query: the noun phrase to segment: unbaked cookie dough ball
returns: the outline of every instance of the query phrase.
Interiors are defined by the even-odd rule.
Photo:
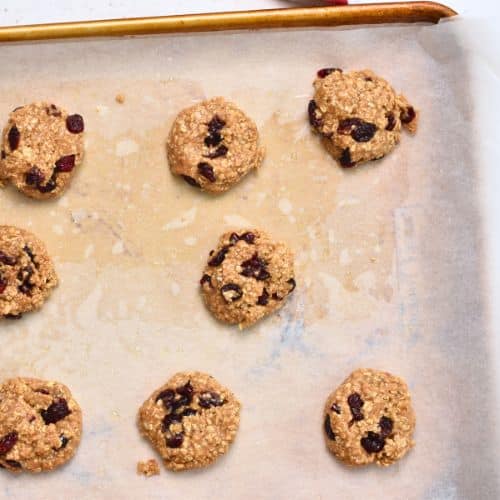
[[[382,466],[390,465],[400,459],[414,446],[413,435],[415,424],[415,417],[407,385],[402,379],[386,372],[369,369],[358,369],[351,374],[327,399],[324,411],[323,431],[327,447],[338,459],[347,464],[357,466],[373,463]]]
[[[283,306],[290,293],[295,289],[294,262],[293,253],[285,243],[273,241],[265,232],[258,229],[248,229],[222,234],[216,249],[210,252],[208,261],[200,282],[202,294],[208,308],[217,319],[223,322],[248,327]]]
[[[73,457],[80,442],[82,430],[82,414],[79,406],[66,386],[58,382],[27,378],[16,378],[5,381],[0,387],[0,467],[14,473],[50,471],[66,463]]]
[[[259,144],[259,135],[255,123],[233,104],[220,96],[197,104],[180,112],[173,124],[167,142],[167,156],[172,173],[180,176],[189,184],[211,193],[220,193],[228,190],[242,179],[247,173],[261,165],[265,151]]]
[[[68,115],[66,111],[52,104],[41,102],[16,108],[10,115],[7,125],[4,129],[0,163],[0,183],[10,182],[26,195],[38,199],[54,198],[60,196],[68,187],[76,169],[82,162],[84,150],[83,139],[84,121],[79,114]]]
[[[412,133],[417,129],[418,112],[408,102],[403,95],[398,95],[387,81],[368,70],[345,72],[336,68],[324,68],[318,72],[318,77],[314,82],[315,94],[308,107],[309,122],[313,130],[319,134],[325,148],[342,166],[348,168],[364,162],[380,159],[393,150],[400,140],[402,126]]]
[[[175,471],[204,467],[216,461],[218,457],[226,453],[235,437],[239,426],[240,412],[241,405],[232,392],[221,384],[211,376],[200,372],[179,372],[173,376],[147,399],[139,410],[138,423],[140,431],[151,443],[163,459],[165,466],[169,469]]]

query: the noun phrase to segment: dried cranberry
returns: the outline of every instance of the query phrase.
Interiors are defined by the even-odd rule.
[[[200,285],[203,286],[205,282],[206,283],[208,283],[210,287],[211,285],[211,279],[210,275],[206,274],[204,274],[201,279],[200,281]]]
[[[205,162],[200,162],[197,167],[200,174],[211,182],[215,182],[216,181],[216,177],[214,173],[213,167],[209,164]]]
[[[5,159],[7,155],[6,156],[6,152],[2,149],[0,153],[0,157],[1,159]]]
[[[186,384],[177,388],[176,391],[179,395],[183,396],[188,399],[189,403],[192,401],[193,393],[194,395],[194,390],[189,380]]]
[[[405,109],[401,110],[400,117],[402,123],[407,124],[411,123],[416,117],[416,113],[415,109],[411,106],[410,106]]]
[[[231,245],[235,245],[239,240],[240,238],[238,234],[234,232],[230,234],[229,241]]]
[[[0,276],[0,294],[2,294],[5,290],[8,284],[8,281],[4,278]]]
[[[57,186],[56,180],[57,174],[56,170],[54,170],[52,175],[48,182],[44,185],[40,184],[37,185],[37,189],[42,193],[47,193],[53,191]]]
[[[200,188],[201,187],[199,183],[193,178],[189,176],[185,175],[181,175],[181,176],[184,180],[186,182],[190,185],[194,187]]]
[[[84,128],[84,121],[82,116],[78,114],[72,114],[74,115],[69,115],[66,119],[66,126],[69,132],[74,133],[74,134],[83,132]]]
[[[162,429],[161,427],[162,432],[166,432],[169,431],[169,428],[172,424],[181,422],[182,418],[181,416],[174,413],[168,413],[170,414],[166,414],[162,421]]]
[[[6,454],[14,447],[18,440],[18,433],[15,431],[13,431],[9,433],[0,438],[0,455],[4,455]]]
[[[244,241],[248,244],[254,244],[255,238],[255,234],[251,232],[244,232],[239,238],[239,239]]]
[[[11,320],[18,320],[22,319],[22,314],[20,313],[18,314],[7,314],[3,316],[3,318]]]
[[[282,296],[281,298],[275,291],[272,295],[272,299],[281,301],[282,300]]]
[[[216,267],[220,265],[224,260],[229,248],[228,246],[224,246],[214,257],[208,261],[208,265],[212,267]]]
[[[61,444],[58,450],[60,450],[64,449],[67,445],[69,441],[69,439],[63,434],[62,434],[59,436]]]
[[[361,438],[360,442],[363,448],[369,453],[378,453],[384,448],[385,444],[385,440],[380,434],[370,431],[369,430],[366,437]]]
[[[198,396],[198,404],[203,408],[207,409],[211,407],[217,406],[221,406],[225,403],[220,396],[220,395],[214,392],[204,392]]]
[[[324,78],[330,74],[336,71],[342,73],[343,71],[342,69],[338,68],[323,68],[317,71],[317,76],[320,78]]]
[[[26,266],[18,271],[17,279],[21,282],[17,289],[24,294],[29,295],[31,291],[34,286],[30,281],[33,274],[33,268],[30,266]]]
[[[341,414],[341,407],[337,403],[333,403],[331,407],[331,410],[338,414]]]
[[[221,293],[224,299],[228,302],[233,302],[238,300],[242,298],[243,293],[240,287],[236,284],[232,283],[228,283],[221,287]]]
[[[2,251],[0,251],[0,263],[10,266],[11,266],[15,265],[16,261],[17,260],[13,257],[9,256]]]
[[[180,415],[181,418],[192,416],[197,414],[197,412],[195,409],[191,408],[187,408],[183,410]]]
[[[324,429],[327,436],[330,440],[334,441],[336,437],[335,434],[332,429],[331,426],[330,418],[328,414],[325,415],[324,425]]]
[[[269,295],[266,289],[267,288],[264,288],[262,294],[258,297],[257,304],[260,305],[264,306],[268,304],[269,300]]]
[[[17,149],[19,145],[20,139],[20,133],[16,126],[17,125],[13,125],[9,131],[8,135],[8,139],[10,150],[13,151]]]
[[[35,261],[35,255],[31,249],[28,245],[24,245],[23,250],[28,256],[31,261],[35,266],[37,268],[39,267],[39,263]]]
[[[161,391],[156,398],[156,402],[160,401],[161,399],[166,409],[169,410],[171,407],[171,403],[174,401],[175,397],[175,391],[171,389],[168,389]]]
[[[316,112],[318,108],[317,104],[316,104],[315,100],[311,100],[308,105],[308,112],[310,125],[315,128],[319,128],[322,124],[322,119],[317,117]]]
[[[288,292],[289,294],[293,292],[295,290],[296,286],[296,282],[294,278],[289,278],[291,279],[287,280],[287,283],[290,284],[291,288],[289,292]]]
[[[177,448],[181,447],[184,438],[182,433],[178,433],[166,438],[166,443],[167,447],[172,448]]]
[[[355,162],[353,162],[351,158],[350,150],[349,148],[345,148],[342,152],[340,159],[340,163],[342,167],[347,168],[353,167],[355,166]]]
[[[207,125],[208,126],[208,130],[210,134],[217,132],[219,132],[226,124],[226,122],[217,115],[214,115],[214,116]]]
[[[46,109],[47,114],[50,116],[60,117],[62,114],[62,113],[54,104],[50,104]]]
[[[348,118],[340,121],[338,126],[337,133],[344,135],[350,135],[355,141],[360,142],[367,142],[372,139],[377,129],[376,125],[364,121],[358,118]]]
[[[220,133],[218,132],[213,132],[206,136],[204,140],[206,146],[209,147],[214,147],[219,145],[222,141],[222,137]]]
[[[36,388],[35,392],[40,393],[45,395],[49,395],[50,393],[47,389],[41,388],[37,389]]]
[[[45,410],[41,410],[41,415],[46,425],[58,422],[70,414],[71,412],[68,407],[66,399],[61,398],[54,400],[54,402]]]
[[[242,270],[240,274],[246,277],[252,277],[257,280],[262,281],[271,277],[266,267],[267,265],[265,261],[258,257],[256,252],[251,258],[245,261],[241,264]]]
[[[390,112],[386,115],[387,119],[387,123],[388,122],[386,127],[385,130],[390,131],[394,130],[394,129],[396,125],[396,121],[394,113]]]
[[[5,462],[6,464],[13,468],[22,468],[22,467],[21,463],[15,460],[6,459]]]
[[[347,118],[339,121],[337,132],[342,135],[350,135],[353,130],[363,122],[358,118]]]
[[[361,410],[364,404],[364,402],[361,397],[358,393],[353,393],[348,397],[347,401],[350,408],[353,419],[353,421],[359,421],[364,419],[364,416]]]
[[[393,428],[393,421],[390,417],[382,416],[379,421],[379,426],[381,430],[381,436],[384,438],[388,437],[392,432]]]
[[[44,181],[45,177],[44,175],[38,167],[34,166],[26,173],[25,178],[25,183],[28,185],[32,186],[36,186],[40,184]]]
[[[55,164],[57,173],[58,172],[71,172],[73,169],[75,165],[75,155],[73,154],[71,155],[64,156],[57,160]]]
[[[208,158],[213,159],[227,155],[228,149],[225,145],[222,144],[217,147],[215,151],[211,152],[210,151],[208,155],[203,155]]]
[[[365,77],[364,79],[366,80],[364,81],[371,82],[374,80],[370,77]]]

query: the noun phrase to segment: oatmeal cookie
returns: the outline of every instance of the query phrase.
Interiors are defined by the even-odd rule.
[[[174,471],[203,467],[212,463],[221,455],[226,453],[237,432],[239,425],[240,404],[229,390],[218,383],[212,376],[198,372],[179,372],[172,377],[146,400],[139,411],[138,423],[141,433],[147,438],[162,457],[167,468]]]
[[[48,297],[58,281],[53,264],[44,245],[39,239],[29,232],[12,226],[0,226],[0,317],[14,318],[19,317],[22,313],[32,311],[40,308]]]
[[[242,327],[247,327],[281,307],[295,287],[293,254],[286,244],[272,241],[266,233],[257,229],[226,233],[221,236],[217,248],[210,253],[206,268],[200,282],[202,294],[208,308],[218,320],[231,324],[238,324]]]
[[[417,127],[418,113],[408,102],[403,95],[398,95],[387,81],[368,70],[345,72],[336,68],[325,68],[317,72],[318,76],[314,83],[315,92],[314,97],[309,103],[308,109],[309,121],[312,129],[320,135],[325,149],[344,167],[352,167],[360,163],[380,159],[392,151],[399,142],[402,126],[411,132],[415,132]]]
[[[167,142],[167,156],[172,173],[181,176],[188,184],[212,193],[220,193],[226,191],[241,180],[248,172],[259,167],[262,162],[264,154],[263,148],[259,144],[259,135],[255,123],[233,104],[220,96],[197,104],[180,112],[173,124]]]
[[[4,129],[0,165],[0,178],[3,183],[10,181],[25,195],[38,199],[54,198],[60,196],[68,187],[76,168],[81,164],[83,157],[83,135],[84,125],[83,118],[77,114],[70,115],[62,109],[52,104],[40,102],[16,108],[10,115],[7,125]]]
[[[415,418],[407,385],[403,380],[389,373],[370,369],[357,369],[327,398],[324,412],[323,429],[327,448],[339,459],[349,465],[364,465],[372,463],[382,466],[390,465],[400,459],[414,446],[413,435],[415,424]]]
[[[60,383],[29,378],[16,378],[5,381],[0,387],[0,467],[15,473],[26,471],[31,472],[49,471],[62,465],[71,459],[75,453],[80,441],[82,430],[82,416],[80,408],[67,387]]]

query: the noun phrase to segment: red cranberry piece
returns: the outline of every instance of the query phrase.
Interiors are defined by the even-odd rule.
[[[30,266],[26,266],[18,271],[17,278],[21,283],[18,287],[19,291],[29,296],[34,285],[30,281],[33,274],[33,268]]]
[[[64,156],[55,162],[57,172],[71,172],[73,169],[75,165],[75,155],[74,154],[70,155]]]
[[[193,393],[194,395],[194,390],[189,380],[185,385],[182,386],[177,388],[176,391],[178,394],[187,398],[189,403],[192,401]]]
[[[46,109],[46,111],[49,116],[59,117],[63,114],[62,113],[54,104],[50,104]]]
[[[411,123],[416,117],[416,113],[415,109],[411,106],[410,106],[405,109],[401,111],[400,118],[402,123],[407,124]]]
[[[360,442],[363,448],[369,453],[378,453],[384,448],[385,444],[385,439],[379,434],[368,430],[367,436],[361,438]]]
[[[271,277],[266,267],[267,265],[265,261],[258,257],[256,252],[251,258],[245,261],[241,264],[242,270],[240,274],[246,277],[252,277],[257,280],[262,281]]]
[[[350,135],[353,130],[363,122],[358,118],[347,118],[339,121],[337,132],[342,135]]]
[[[189,176],[185,175],[181,175],[181,176],[184,180],[186,182],[190,185],[194,187],[200,188],[201,187],[199,183],[193,178]]]
[[[10,150],[13,151],[17,149],[19,145],[20,139],[20,133],[16,125],[13,125],[9,131],[8,135],[8,139]]]
[[[338,68],[323,68],[317,71],[317,76],[320,78],[324,78],[330,74],[336,71],[342,73],[343,71],[342,69]]]
[[[14,468],[19,469],[17,468],[22,468],[22,467],[21,463],[15,460],[12,460],[9,459],[5,460],[5,463],[11,467]]]
[[[182,433],[178,433],[166,438],[166,443],[167,447],[172,448],[178,448],[182,446],[183,440],[183,435]]]
[[[239,238],[239,239],[244,241],[248,244],[254,244],[255,240],[255,234],[251,232],[244,232]]]
[[[39,267],[39,263],[36,261],[35,260],[35,255],[31,249],[28,245],[23,246],[23,250],[28,256],[31,261],[35,266],[37,268]]]
[[[359,421],[364,419],[364,416],[361,410],[364,404],[364,402],[361,397],[358,393],[353,393],[348,397],[347,401],[351,411],[353,421]]]
[[[230,234],[229,241],[231,245],[235,245],[239,240],[240,238],[238,234],[234,232]]]
[[[393,421],[390,417],[382,416],[379,421],[379,426],[381,430],[381,436],[384,438],[388,437],[392,432],[393,428]]]
[[[4,278],[0,276],[0,294],[3,294],[8,284],[8,281]]]
[[[208,284],[211,288],[211,279],[210,275],[206,274],[204,274],[201,279],[200,281],[200,285],[202,286],[205,284],[203,283],[208,283]]]
[[[322,124],[322,119],[317,116],[316,112],[318,108],[317,104],[316,104],[315,100],[311,100],[308,105],[308,113],[310,125],[315,128],[319,128]]]
[[[51,177],[48,182],[44,185],[42,184],[38,184],[37,187],[38,191],[42,193],[47,193],[53,191],[57,186],[56,180],[57,174],[56,170],[55,169]]]
[[[74,115],[69,115],[66,119],[66,126],[69,132],[76,134],[79,133],[83,132],[84,128],[84,121],[82,116],[78,114],[72,114]]]
[[[217,115],[214,115],[214,116],[207,125],[209,133],[212,134],[216,132],[219,132],[226,124],[226,122]]]
[[[197,414],[197,412],[195,409],[191,408],[187,408],[183,410],[180,415],[181,418],[192,416]]]
[[[64,449],[67,445],[69,441],[69,439],[63,434],[62,434],[59,436],[61,444],[59,448],[55,450],[58,451]]]
[[[171,389],[167,389],[165,390],[160,392],[156,398],[156,402],[160,401],[161,399],[166,409],[169,410],[175,398],[175,391]]]
[[[394,113],[391,112],[386,115],[387,119],[387,125],[385,129],[388,131],[393,131],[396,125],[396,121]]]
[[[333,441],[334,441],[336,437],[331,427],[331,424],[329,414],[325,415],[324,426],[324,430],[328,438],[329,439]]]
[[[17,260],[13,257],[9,256],[2,251],[0,251],[0,263],[10,266],[11,266],[15,265],[16,261]]]
[[[336,404],[338,403],[333,403],[331,407],[331,410],[338,414],[341,414],[341,410],[340,405]]]
[[[180,423],[182,419],[181,416],[174,413],[170,413],[164,416],[162,423],[162,432],[166,432],[169,431],[169,426],[175,423]]]
[[[355,141],[360,142],[367,142],[372,139],[377,129],[376,125],[364,121],[358,118],[348,118],[340,121],[338,126],[337,133],[344,135],[350,135]]]
[[[0,439],[0,455],[4,455],[6,454],[14,447],[18,440],[18,432],[17,434],[16,430],[5,435],[1,438]]]
[[[3,318],[11,320],[18,320],[22,318],[22,314],[21,313],[19,314],[7,314],[3,316]]]
[[[220,133],[218,132],[213,132],[211,133],[205,137],[204,142],[207,147],[214,147],[219,145],[222,141],[222,137]]]
[[[342,167],[347,168],[349,168],[354,167],[356,163],[352,161],[351,157],[350,150],[349,148],[345,148],[342,152],[340,159],[340,163]]]
[[[0,157],[1,159],[5,159],[7,155],[6,156],[6,152],[2,149],[0,153]]]
[[[40,389],[36,389],[35,392],[40,393],[45,395],[49,395],[50,393],[47,389],[41,388]]]
[[[214,173],[213,167],[209,164],[205,162],[200,162],[197,167],[200,174],[211,182],[215,182],[216,181],[216,177]]]
[[[294,278],[289,278],[291,279],[287,280],[287,283],[290,284],[291,288],[289,292],[288,292],[289,294],[293,292],[295,290],[296,286],[296,282]]]
[[[26,173],[25,178],[25,182],[27,185],[34,186],[40,185],[44,180],[45,179],[44,175],[41,171],[40,169],[35,166],[34,166]]]
[[[280,301],[282,300],[282,296],[281,298],[275,291],[272,295],[272,299]]]
[[[221,289],[221,293],[224,298],[227,302],[233,302],[238,300],[242,298],[243,293],[241,289],[237,284],[230,283],[222,286]]]
[[[55,400],[46,410],[41,410],[41,415],[46,425],[58,422],[70,414],[71,412],[68,407],[66,399],[60,398]]]
[[[207,155],[203,155],[208,158],[213,159],[224,156],[226,156],[228,149],[225,145],[221,144],[223,145],[219,145],[215,151],[211,152]]]
[[[220,395],[214,392],[204,392],[198,396],[198,402],[201,407],[207,409],[211,407],[217,406],[221,406],[225,403],[220,396]]]
[[[262,294],[258,297],[257,304],[260,305],[264,306],[268,304],[269,300],[269,294],[266,289],[267,288],[264,288]]]
[[[228,246],[224,246],[214,257],[208,261],[208,265],[212,267],[216,267],[220,265],[224,260],[229,248]]]

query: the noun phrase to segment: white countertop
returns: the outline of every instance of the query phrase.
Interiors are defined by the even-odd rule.
[[[298,4],[321,4],[320,0],[289,1],[283,0],[192,0],[188,2],[184,0],[144,0],[140,2],[136,0],[53,0],[2,0],[0,8],[0,25],[13,25],[114,18],[156,16],[162,15],[217,11],[240,10],[248,10],[289,7]],[[463,15],[469,17],[480,17],[497,15],[500,11],[500,6],[496,0],[443,0],[444,3],[453,8]],[[365,3],[369,1],[351,0],[350,4]]]

